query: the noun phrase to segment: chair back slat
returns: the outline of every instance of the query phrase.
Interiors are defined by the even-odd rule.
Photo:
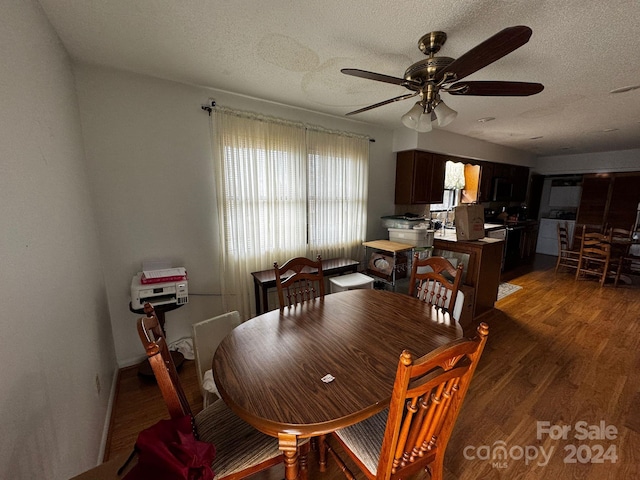
[[[587,232],[585,225],[583,227],[580,252],[577,271],[576,272],[576,280],[586,275],[595,276],[599,279],[600,286],[603,286],[609,272],[609,266],[611,255],[611,233],[606,234],[595,232]]]
[[[569,232],[568,221],[557,223],[558,245],[558,256],[555,269],[556,273],[561,266],[576,270],[578,266],[580,245],[571,245],[569,239]],[[581,235],[575,237],[582,239]]]
[[[416,297],[430,305],[438,307],[452,315],[461,281],[464,267],[461,262],[456,269],[448,260],[442,257],[430,257],[422,260],[416,252],[413,259],[412,270],[409,286],[409,294]]]
[[[316,261],[303,257],[298,257],[288,260],[285,264],[280,267],[276,261],[274,267],[280,308],[291,306],[306,302],[325,295],[325,288],[322,267],[322,260],[320,255],[318,255]]]

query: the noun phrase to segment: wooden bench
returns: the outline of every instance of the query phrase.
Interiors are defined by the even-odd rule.
[[[253,277],[256,309],[256,316],[269,311],[268,300],[268,292],[269,288],[275,288],[276,284],[276,279],[274,269],[250,273]],[[322,260],[322,268],[324,277],[334,275],[351,272],[356,272],[360,262],[351,259],[343,258],[333,258],[335,259]]]

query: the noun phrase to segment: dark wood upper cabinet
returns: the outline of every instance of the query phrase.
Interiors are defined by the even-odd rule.
[[[633,227],[636,220],[637,210],[640,203],[640,172],[634,172],[630,173],[619,173],[614,176],[612,180],[610,200],[606,221],[607,226],[611,227],[628,229]]]
[[[595,175],[583,175],[581,199],[576,220],[576,224],[581,224],[597,226],[603,226],[605,223],[605,219],[611,184],[612,182],[612,176],[608,174],[599,174]]]
[[[407,205],[412,204],[420,204],[441,203],[443,199],[446,162],[449,161],[481,166],[477,202],[486,202],[493,201],[495,179],[500,179],[511,187],[511,192],[508,201],[517,202],[525,202],[529,180],[529,168],[527,167],[465,158],[416,150],[397,152],[396,169],[395,203]]]
[[[396,166],[395,204],[420,204],[439,203],[443,201],[445,168],[445,156],[417,150],[397,152]]]
[[[576,223],[589,225],[602,228],[611,227],[628,229],[633,227],[636,219],[638,205],[640,201],[640,172],[629,172],[627,173],[593,174],[587,174],[583,177],[581,198]]]
[[[527,191],[529,184],[529,167],[519,166],[514,166],[512,174],[513,190],[513,196],[512,201],[522,202],[526,201]]]
[[[481,202],[486,202],[491,201],[492,197],[493,181],[493,164],[490,162],[475,162],[481,166],[479,196],[478,201]]]

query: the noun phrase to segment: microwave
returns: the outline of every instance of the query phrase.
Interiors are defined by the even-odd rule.
[[[494,201],[507,202],[512,199],[513,191],[513,183],[509,180],[505,178],[495,178],[492,199]]]

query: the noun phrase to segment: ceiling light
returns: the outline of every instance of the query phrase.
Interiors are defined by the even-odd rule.
[[[452,122],[457,116],[457,112],[446,105],[443,100],[441,101],[435,106],[434,113],[437,119],[438,126],[444,127]]]
[[[457,117],[457,112],[449,107],[436,96],[436,97],[418,102],[404,115],[401,118],[402,123],[407,127],[422,133],[428,132],[432,130],[434,124],[443,127],[451,123]]]
[[[483,123],[489,122],[495,120],[495,117],[485,117],[477,120],[478,122]]]
[[[401,122],[407,127],[416,130],[418,125],[418,122],[421,116],[424,112],[424,106],[418,101],[406,114],[401,117]]]

